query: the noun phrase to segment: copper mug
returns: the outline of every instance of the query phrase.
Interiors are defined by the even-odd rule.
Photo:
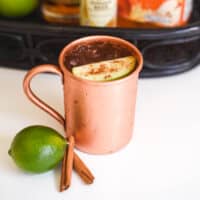
[[[31,69],[25,76],[23,85],[25,93],[32,102],[48,113],[63,125],[66,130],[66,137],[72,134],[75,138],[75,144],[76,148],[84,152],[95,154],[102,154],[114,152],[125,146],[130,140],[133,133],[136,98],[137,86],[138,77],[143,65],[143,59],[139,50],[132,44],[120,38],[108,36],[89,36],[74,41],[68,44],[61,52],[59,58],[59,63],[60,67],[50,64],[39,65]],[[76,46],[86,42],[91,43],[95,41],[107,41],[124,46],[130,50],[137,60],[137,68],[129,75],[121,79],[107,82],[98,82],[81,79],[75,76],[68,70],[64,64],[64,59],[66,54]],[[54,73],[60,76],[63,82],[64,95],[65,117],[61,115],[55,110],[37,97],[33,92],[30,86],[30,83],[33,77],[38,74],[48,72]]]

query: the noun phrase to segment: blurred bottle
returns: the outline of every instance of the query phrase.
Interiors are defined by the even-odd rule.
[[[43,0],[43,1],[41,5],[41,11],[44,19],[48,22],[65,24],[72,25],[79,25],[80,23],[80,1],[78,0]]]
[[[193,0],[118,0],[119,15],[118,22],[118,26],[123,27],[137,27],[141,28],[170,27],[176,27],[185,25],[188,21],[192,11],[193,4]]]
[[[117,0],[81,0],[81,20],[80,18],[81,25],[85,26],[102,27],[116,27],[117,23]]]

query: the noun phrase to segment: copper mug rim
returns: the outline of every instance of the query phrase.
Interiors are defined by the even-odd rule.
[[[78,81],[82,83],[96,85],[111,85],[121,83],[130,79],[141,71],[143,66],[143,58],[141,53],[139,49],[133,44],[125,40],[118,37],[109,36],[103,35],[97,35],[93,36],[89,36],[81,38],[71,42],[63,48],[59,56],[58,62],[59,60],[59,65],[63,73]],[[66,54],[69,50],[74,48],[77,44],[88,41],[97,41],[100,40],[107,40],[120,43],[125,46],[126,46],[131,49],[134,53],[134,57],[135,55],[138,63],[137,66],[137,67],[132,73],[127,76],[123,78],[111,81],[101,82],[88,80],[77,77],[72,74],[65,65],[64,62],[64,58]]]

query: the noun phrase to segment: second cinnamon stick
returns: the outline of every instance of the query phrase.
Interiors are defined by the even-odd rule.
[[[74,138],[73,136],[69,136],[68,141],[69,145],[68,146],[67,152],[67,156],[65,168],[65,176],[64,187],[65,189],[69,188],[69,187],[71,183],[71,179],[73,166],[74,154]]]

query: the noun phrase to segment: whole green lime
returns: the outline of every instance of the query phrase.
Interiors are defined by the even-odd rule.
[[[37,0],[0,0],[0,13],[2,16],[9,17],[22,17],[27,15],[34,11],[38,5],[39,1]]]
[[[58,132],[51,128],[44,126],[40,126],[31,126],[26,128],[22,130],[15,136],[13,140],[9,151],[8,152],[10,156],[11,156],[18,167],[26,171],[34,173],[42,173],[54,168],[62,159],[64,155],[65,150],[67,143],[66,141]]]

